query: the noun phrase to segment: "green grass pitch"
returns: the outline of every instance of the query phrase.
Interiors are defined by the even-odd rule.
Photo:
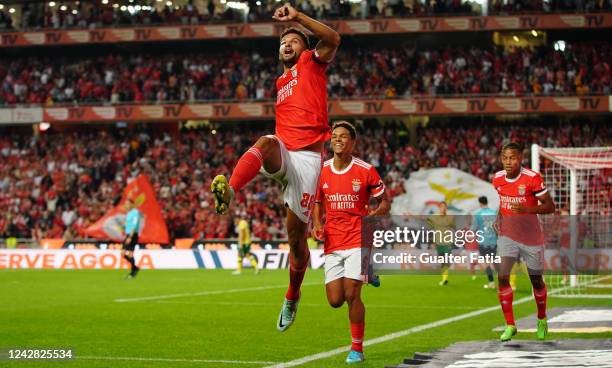
[[[256,276],[246,269],[242,276],[232,276],[230,270],[143,270],[135,280],[124,280],[126,270],[0,270],[0,348],[73,348],[76,356],[70,361],[21,362],[0,360],[0,367],[262,367],[268,362],[284,362],[350,345],[350,337],[346,306],[334,310],[326,303],[322,270],[309,270],[305,278],[301,303],[295,324],[285,333],[277,332],[275,325],[288,277],[287,270],[265,271]],[[496,292],[482,288],[487,279],[482,275],[474,282],[468,275],[451,274],[450,285],[438,287],[439,276],[392,275],[382,276],[382,288],[364,287],[362,295],[366,306],[366,340],[498,304]],[[376,367],[398,363],[416,351],[428,351],[460,341],[497,339],[498,333],[491,329],[504,323],[501,311],[496,309],[485,314],[433,328],[365,348],[366,362],[359,366]],[[580,300],[549,298],[548,306],[607,305],[607,299]],[[327,367],[344,366],[345,352],[334,356],[305,363],[304,367]],[[535,313],[535,303],[531,301],[514,307],[516,319]],[[519,285],[515,300],[532,294],[527,277],[519,274]],[[178,297],[117,303],[116,299],[158,296],[170,294],[186,294]],[[604,337],[604,335],[549,334],[550,339],[566,337]],[[533,334],[519,332],[518,339],[534,339]],[[148,360],[125,360],[120,358],[142,358]]]

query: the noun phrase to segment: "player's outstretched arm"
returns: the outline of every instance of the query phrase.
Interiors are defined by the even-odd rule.
[[[322,23],[298,11],[289,4],[286,4],[276,10],[273,16],[273,19],[283,22],[294,21],[300,24],[311,32],[320,40],[316,47],[319,60],[328,63],[332,61],[341,42],[341,36],[334,30]]]

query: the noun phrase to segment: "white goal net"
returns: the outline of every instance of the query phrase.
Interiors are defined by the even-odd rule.
[[[598,269],[597,264],[585,265],[580,255],[591,250],[612,248],[612,212],[612,147],[571,148],[544,148],[537,145],[532,145],[532,169],[541,173],[548,190],[555,203],[557,211],[554,217],[544,219],[546,229],[548,221],[562,224],[557,241],[560,252],[558,259],[563,259],[561,270],[548,276],[547,282],[554,288],[561,288],[557,296],[574,297],[612,297],[612,285],[594,283],[601,276],[597,274],[606,270]],[[610,286],[606,294],[605,289]]]

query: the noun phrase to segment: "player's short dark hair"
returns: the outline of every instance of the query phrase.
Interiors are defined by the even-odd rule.
[[[511,142],[504,145],[501,150],[502,153],[507,150],[509,149],[516,150],[521,154],[522,154],[524,150],[524,146],[522,143],[516,142]]]
[[[301,30],[297,28],[293,27],[289,27],[284,30],[280,35],[279,40],[283,40],[281,39],[288,34],[292,34],[290,33],[296,34],[301,37],[307,48],[310,49],[310,45],[308,36]]]
[[[350,122],[346,121],[338,121],[333,123],[332,127],[332,131],[339,127],[342,127],[348,130],[353,140],[356,139],[356,129]]]
[[[478,202],[483,205],[487,205],[488,204],[488,200],[486,196],[482,196],[478,198]]]

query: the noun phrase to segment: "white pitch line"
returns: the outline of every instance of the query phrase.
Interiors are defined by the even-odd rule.
[[[553,296],[556,298],[569,299],[612,299],[612,294],[571,294],[569,295],[557,295]]]
[[[164,300],[160,301],[156,301],[153,303],[162,304],[175,304],[198,305],[212,305],[235,306],[278,306],[278,303],[254,302],[238,302],[204,301],[193,302],[173,301],[167,301]],[[368,308],[395,309],[430,309],[453,310],[474,310],[479,307],[473,307],[451,306],[449,307],[439,306],[417,305],[392,304],[390,305],[368,305]],[[330,307],[329,304],[321,303],[300,303],[300,307]]]
[[[410,328],[385,335],[372,339],[364,341],[363,346],[369,346],[385,342],[429,329],[438,327],[500,309],[499,305],[492,306],[471,312],[448,318]],[[350,351],[351,346],[345,346],[331,350],[307,356],[283,363],[271,365],[263,368],[286,368],[301,365],[316,360],[323,359]],[[521,304],[533,300],[533,296],[528,296],[514,301],[513,305]],[[547,294],[553,294],[570,288],[570,286],[560,288],[551,290]],[[612,276],[607,276],[597,279],[591,281],[593,282],[601,281],[612,277]]]
[[[213,295],[228,294],[244,292],[268,290],[273,289],[286,288],[288,284],[281,284],[283,285],[264,286],[247,288],[231,289],[214,290],[190,293],[171,294],[152,296],[147,297],[129,298],[125,298],[115,299],[114,301],[119,303],[147,301],[156,300],[177,298],[186,297],[198,296]],[[320,285],[320,282],[312,282],[310,283],[303,283],[302,286]]]
[[[113,360],[136,361],[159,362],[171,362],[198,363],[221,364],[260,364],[258,365],[274,364],[278,362],[264,361],[248,361],[226,360],[191,359],[158,358],[134,357],[124,357],[102,356],[77,356],[76,359],[91,360]]]

